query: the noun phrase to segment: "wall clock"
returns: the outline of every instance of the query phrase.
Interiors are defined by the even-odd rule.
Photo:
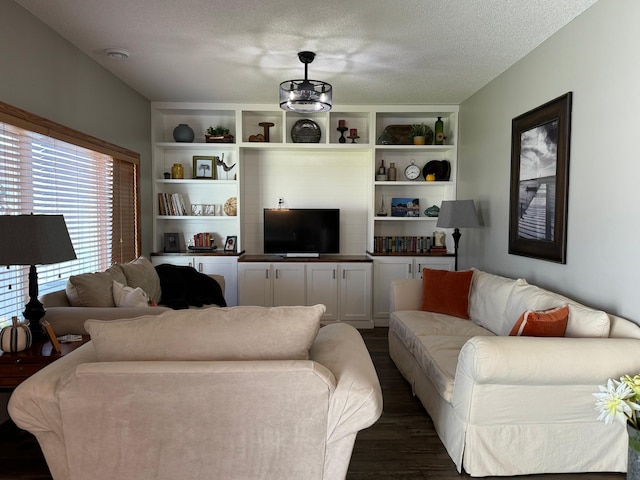
[[[411,165],[407,166],[404,172],[405,173],[405,177],[409,180],[415,180],[420,176],[421,172],[420,168],[419,167],[415,165],[414,160],[411,160]]]

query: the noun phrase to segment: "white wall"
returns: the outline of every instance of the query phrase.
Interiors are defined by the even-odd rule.
[[[143,251],[151,251],[151,208],[150,157],[150,103],[50,29],[13,1],[1,1],[0,9],[0,100],[11,105],[72,128],[137,152],[141,154],[141,170],[143,179],[141,183],[143,230]],[[5,407],[9,394],[3,392],[0,396],[0,423],[8,418]]]
[[[363,255],[367,244],[367,230],[368,212],[371,196],[371,160],[369,152],[343,154],[333,151],[310,151],[304,154],[281,151],[247,152],[244,157],[244,187],[243,248],[249,253],[263,253],[263,208],[277,208],[278,197],[283,197],[287,208],[340,208],[340,253]]]
[[[143,252],[151,252],[152,214],[150,164],[151,155],[150,102],[125,84],[33,16],[12,1],[1,1],[0,9],[0,100],[14,106],[77,130],[139,153],[141,157],[142,232]]]
[[[474,198],[484,223],[483,229],[463,231],[461,243],[461,267],[475,266],[507,276],[521,276],[533,283],[559,291],[583,302],[640,322],[640,297],[637,279],[640,263],[638,246],[640,235],[640,146],[638,139],[640,104],[640,27],[640,3],[635,0],[601,0],[499,77],[461,104],[458,198]],[[567,261],[564,265],[508,254],[511,122],[513,118],[569,91],[573,91],[573,101],[568,204]]]

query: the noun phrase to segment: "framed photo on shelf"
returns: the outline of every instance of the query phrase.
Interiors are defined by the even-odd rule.
[[[164,233],[164,251],[168,253],[173,253],[181,251],[180,246],[180,240],[179,233]]]
[[[216,157],[212,156],[193,156],[193,178],[198,179],[216,179]]]
[[[227,236],[226,239],[224,247],[224,251],[229,252],[231,252],[236,251],[237,247],[237,236]]]
[[[509,254],[520,255],[565,264],[566,260],[566,238],[569,160],[571,124],[572,92],[569,92],[512,120],[512,137],[509,236]]]
[[[391,217],[420,217],[420,212],[419,199],[415,198],[399,198],[393,197],[391,203]]]

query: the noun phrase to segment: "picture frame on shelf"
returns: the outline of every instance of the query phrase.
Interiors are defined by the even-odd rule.
[[[193,179],[205,179],[214,180],[217,178],[216,171],[216,156],[193,156]]]
[[[570,92],[512,119],[512,136],[509,235],[509,253],[559,263],[566,264],[566,238],[569,160],[571,124],[572,92]]]
[[[224,250],[226,252],[232,252],[236,251],[237,247],[237,236],[227,236],[225,241]]]
[[[419,198],[403,198],[393,197],[391,203],[391,217],[419,217],[420,213]]]
[[[179,233],[164,233],[164,251],[167,253],[175,253],[181,251],[180,244],[180,238]]]

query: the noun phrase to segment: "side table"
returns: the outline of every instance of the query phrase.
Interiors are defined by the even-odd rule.
[[[13,353],[0,352],[0,389],[12,389],[35,373],[56,360],[69,353],[90,340],[90,335],[83,335],[82,341],[78,342],[61,343],[61,352],[56,352],[48,338],[42,338],[34,339],[32,346],[28,349],[21,352]]]

